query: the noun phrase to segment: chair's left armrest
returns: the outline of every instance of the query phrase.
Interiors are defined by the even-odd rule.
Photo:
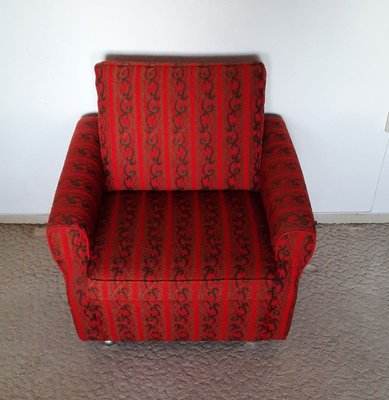
[[[275,115],[266,115],[261,165],[261,173],[260,190],[267,218],[273,250],[277,261],[281,262],[286,259],[294,259],[298,274],[302,272],[313,254],[316,241],[316,230],[311,206],[301,168],[291,139],[283,119]]]
[[[47,228],[47,236],[51,252],[62,271],[66,274],[68,266],[65,261],[59,261],[67,259],[63,249],[64,237],[71,235],[80,239],[84,244],[84,254],[89,260],[89,247],[97,218],[103,189],[103,172],[99,141],[97,116],[82,116],[76,127],[71,141],[54,198]]]

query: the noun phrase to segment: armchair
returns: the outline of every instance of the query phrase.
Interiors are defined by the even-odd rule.
[[[165,340],[248,340],[285,339],[289,331],[297,294],[299,277],[314,251],[316,234],[312,212],[300,165],[284,121],[277,115],[263,115],[265,71],[262,63],[215,64],[186,63],[146,63],[106,61],[95,65],[99,114],[82,117],[76,126],[55,195],[47,229],[48,242],[54,259],[63,272],[69,303],[77,333],[82,340]]]

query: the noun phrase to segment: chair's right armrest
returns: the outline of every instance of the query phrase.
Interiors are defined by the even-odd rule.
[[[103,172],[99,141],[97,115],[82,117],[76,127],[70,144],[55,195],[47,227],[47,239],[54,259],[65,275],[69,268],[70,259],[69,254],[80,253],[81,250],[76,248],[82,242],[82,258],[89,259],[89,246],[96,222],[103,190]]]

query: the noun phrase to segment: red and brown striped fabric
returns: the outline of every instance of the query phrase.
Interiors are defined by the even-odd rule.
[[[221,190],[225,189],[248,190],[258,190],[262,147],[265,78],[266,72],[262,63],[218,64],[179,64],[159,63],[153,64],[105,61],[95,66],[99,116],[99,131],[106,188],[110,190]]]
[[[53,257],[64,274],[70,307],[79,337],[84,340],[235,340],[285,339],[288,333],[296,300],[299,277],[314,251],[316,235],[312,211],[302,172],[291,139],[282,118],[263,114],[265,79],[265,69],[261,63],[216,64],[190,64],[103,62],[95,66],[99,115],[83,117],[77,125],[57,188],[47,230],[49,244]]]

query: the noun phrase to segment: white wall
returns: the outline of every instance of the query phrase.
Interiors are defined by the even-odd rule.
[[[187,0],[108,0],[98,1],[2,0],[0,10],[0,45],[2,61],[0,71],[0,213],[48,213],[70,137],[77,119],[84,113],[96,110],[93,65],[110,53],[141,54],[222,54],[226,53],[259,54],[268,68],[267,111],[280,113],[285,117],[302,163],[315,212],[354,212],[371,210],[388,135],[384,133],[385,118],[389,109],[389,0]],[[381,181],[376,202],[379,211],[389,212],[389,183]],[[381,178],[389,177],[387,167]]]

